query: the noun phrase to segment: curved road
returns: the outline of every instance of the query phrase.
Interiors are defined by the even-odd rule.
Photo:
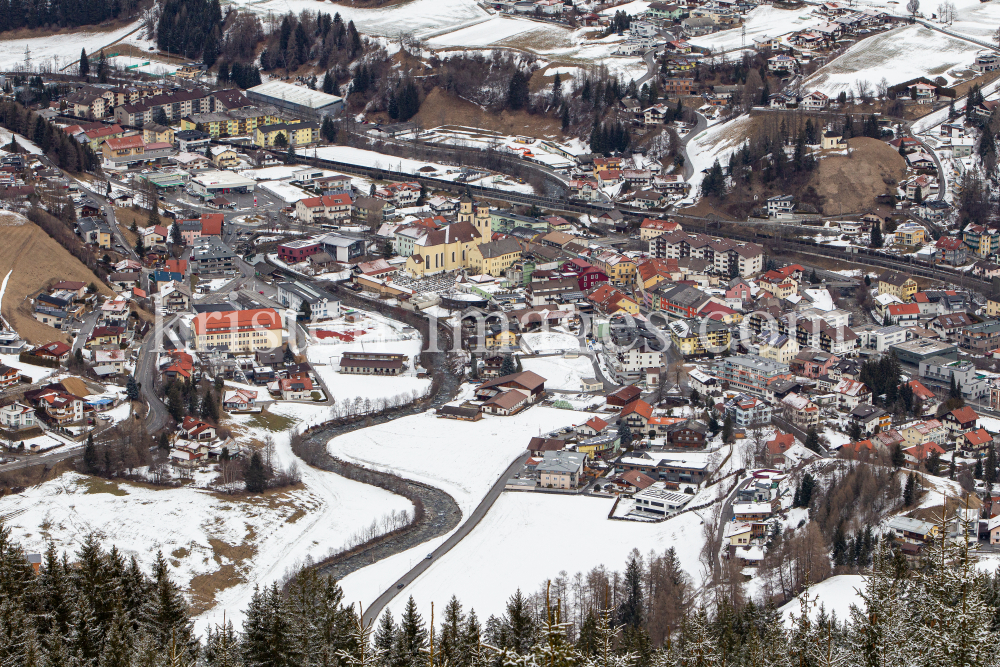
[[[529,453],[525,452],[511,463],[466,521],[439,546],[430,553],[431,558],[422,560],[402,576],[375,600],[364,613],[363,623],[374,623],[385,606],[403,589],[434,564],[434,562],[449,551],[472,531],[486,515],[503,491],[507,481],[527,460]]]

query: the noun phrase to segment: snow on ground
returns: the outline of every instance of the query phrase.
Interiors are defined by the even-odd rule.
[[[23,39],[0,40],[0,69],[11,70],[25,62],[25,50],[29,47],[32,66],[51,66],[55,71],[79,59],[81,49],[86,49],[88,54],[96,54],[101,48],[116,42],[139,27],[139,21],[111,32],[81,32]]]
[[[20,134],[12,133],[4,128],[0,128],[0,146],[5,146],[10,143],[12,136],[16,136],[18,145],[29,153],[37,155],[41,155],[43,152],[37,145]]]
[[[141,58],[133,56],[117,56],[108,60],[112,65],[123,69],[161,76],[172,74],[178,70],[180,66],[145,58]],[[147,65],[143,63],[150,63]]]
[[[766,5],[760,5],[747,15],[745,24],[746,34],[745,43],[742,34],[742,27],[722,31],[690,39],[692,45],[711,49],[715,53],[743,48],[753,48],[753,39],[769,37],[775,37],[822,23],[822,19],[810,14],[808,7],[796,10],[785,10]]]
[[[804,89],[808,91],[819,90],[834,98],[841,91],[848,91],[860,80],[866,80],[873,88],[884,76],[892,85],[921,76],[933,79],[939,76],[944,77],[949,84],[957,78],[958,71],[965,72],[971,67],[976,54],[982,47],[915,24],[869,37],[850,47],[845,53],[817,71],[804,82]]]
[[[693,172],[690,182],[692,187],[692,194],[696,193],[704,176],[703,170],[711,168],[715,160],[719,160],[720,164],[726,164],[729,157],[746,139],[750,117],[744,115],[730,121],[711,126],[691,139],[687,145],[688,155],[692,162]]]
[[[21,362],[18,355],[0,354],[0,364],[15,368],[25,375],[31,378],[33,382],[37,382],[42,379],[47,378],[59,371],[61,369],[34,365]]]
[[[918,508],[940,507],[944,505],[946,497],[951,499],[962,498],[966,496],[966,492],[961,487],[957,481],[950,480],[946,478],[920,473],[920,481],[925,493]]]
[[[461,175],[461,167],[397,157],[372,151],[343,146],[329,146],[315,149],[300,149],[300,153],[305,155],[309,152],[320,158],[379,169],[383,169],[410,174],[417,174],[422,167],[431,166],[439,172],[430,174],[425,173],[419,174],[453,181]],[[494,183],[490,174],[482,178],[468,181],[470,183],[490,187],[528,193],[534,193],[532,186],[504,181]],[[267,188],[269,184],[262,184],[261,187]]]
[[[429,389],[431,383],[430,379],[416,378],[414,372],[414,367],[422,345],[419,337],[411,340],[386,341],[375,336],[363,336],[352,342],[341,342],[335,338],[313,340],[306,352],[307,358],[330,392],[332,398],[340,402],[357,398],[386,398],[401,394],[410,394],[414,391],[421,395]],[[409,357],[407,376],[397,377],[378,377],[365,375],[343,374],[338,372],[340,359],[344,352],[360,352],[405,354]],[[365,338],[372,338],[371,343]]]
[[[591,357],[581,356],[574,358],[564,358],[560,356],[551,357],[521,357],[522,369],[534,372],[546,379],[546,389],[580,391],[582,378],[593,378],[595,374]]]
[[[581,345],[580,339],[571,334],[551,331],[524,333],[521,340],[532,351],[537,354],[543,354],[556,352],[575,351],[587,348]]]
[[[280,181],[265,181],[258,184],[260,188],[274,195],[289,204],[293,204],[312,195],[301,189],[286,182]]]
[[[524,452],[530,438],[566,426],[585,422],[589,415],[540,406],[535,406],[510,417],[487,416],[477,423],[438,418],[430,412],[406,417],[349,433],[332,439],[328,444],[329,453],[345,460],[369,467],[385,470],[440,488],[452,496],[467,517],[513,460]]]
[[[842,622],[849,618],[851,604],[858,605],[864,604],[857,592],[864,587],[864,577],[860,575],[837,575],[811,587],[809,591],[810,599],[816,598],[816,603],[809,608],[810,617],[818,616],[820,604],[824,607],[828,614],[835,612],[838,620]],[[798,597],[783,605],[779,610],[790,628],[792,624],[792,616],[798,617],[801,613],[801,605],[800,598]]]
[[[413,0],[413,1],[381,8],[357,8],[344,4],[336,4],[333,8],[325,7],[322,11],[339,12],[345,22],[353,20],[359,31],[375,35],[396,36],[405,33],[424,39],[441,32],[452,30],[469,23],[486,19],[490,15],[474,0]],[[271,13],[280,15],[290,11],[297,14],[304,9],[317,11],[316,0],[229,0],[234,4],[244,6],[253,11],[265,15]]]
[[[413,509],[408,501],[383,490],[302,466],[306,488],[255,500],[231,499],[194,488],[146,488],[125,483],[116,484],[71,473],[0,500],[0,510],[17,539],[30,551],[44,551],[50,539],[58,549],[74,553],[89,533],[97,533],[106,549],[114,545],[127,557],[134,555],[148,573],[158,550],[162,552],[171,564],[171,575],[186,588],[194,577],[210,575],[230,565],[245,583],[218,593],[218,606],[199,618],[200,632],[206,622],[221,622],[223,609],[238,626],[255,584],[265,585],[280,578],[290,566],[307,555],[321,558],[383,513]],[[241,561],[231,560],[228,547],[249,546],[248,558]],[[285,436],[285,451],[278,447],[279,459],[290,457]]]
[[[439,608],[455,594],[466,609],[474,608],[480,619],[503,612],[507,600],[519,587],[525,592],[534,592],[548,579],[555,579],[563,569],[571,575],[603,564],[612,571],[624,569],[629,553],[636,547],[645,557],[652,549],[659,553],[674,545],[682,566],[696,581],[699,577],[698,556],[702,539],[701,518],[693,511],[661,523],[644,523],[608,520],[607,515],[614,501],[609,499],[524,492],[503,493],[485,518],[472,532],[397,596],[388,606],[396,617],[411,594],[423,610],[432,602]],[[589,537],[584,548],[576,541],[557,537],[560,527],[571,527],[572,534]],[[344,582],[346,596],[359,593],[350,575]],[[361,598],[373,599],[384,587],[367,590]],[[366,575],[373,583],[377,576]]]
[[[599,15],[612,16],[619,11],[622,11],[629,15],[634,16],[644,13],[648,9],[650,2],[643,0],[634,0],[634,1],[621,5],[617,5],[601,11]]]
[[[427,45],[434,48],[460,46],[487,46],[508,38],[534,31],[539,29],[540,24],[527,19],[498,15],[480,23],[464,28],[443,34],[428,40]]]

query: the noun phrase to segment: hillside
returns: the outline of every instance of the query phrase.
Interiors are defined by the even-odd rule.
[[[880,140],[866,137],[857,137],[849,140],[850,155],[835,155],[824,157],[818,161],[818,168],[808,184],[824,199],[823,212],[828,215],[865,212],[875,206],[877,195],[895,192],[896,185],[906,174],[905,160],[892,146]]]
[[[26,297],[59,280],[71,280],[97,284],[101,292],[109,295],[114,294],[92,272],[37,226],[18,214],[0,211],[0,226],[4,242],[0,246],[0,278],[13,270],[7,284],[0,310],[4,316],[25,340],[37,345],[56,340],[68,342],[68,337],[64,333],[34,320]]]

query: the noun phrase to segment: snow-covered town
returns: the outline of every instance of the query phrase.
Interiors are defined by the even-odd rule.
[[[77,667],[484,667],[671,667],[675,665],[994,665],[1000,631],[1000,161],[1000,5],[997,0],[828,2],[737,0],[254,0],[68,0],[0,3],[0,656],[13,667],[71,663]]]

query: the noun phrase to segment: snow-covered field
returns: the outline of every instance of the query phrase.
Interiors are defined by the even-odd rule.
[[[79,58],[81,49],[86,49],[88,54],[92,54],[124,37],[139,27],[140,23],[136,22],[115,31],[107,32],[92,32],[88,31],[65,34],[60,34],[39,38],[0,40],[0,69],[9,70],[24,64],[26,48],[30,49],[30,56],[33,67],[43,66],[58,70]]]
[[[864,577],[860,575],[837,575],[811,587],[809,591],[810,599],[816,598],[816,604],[810,607],[809,611],[810,617],[818,616],[820,604],[824,607],[828,615],[835,612],[838,620],[842,622],[849,618],[851,604],[859,605],[863,603],[857,592],[864,587]],[[798,617],[801,613],[801,604],[800,599],[796,598],[782,606],[779,611],[786,620],[786,624],[791,625],[792,616]]]
[[[221,622],[223,610],[237,625],[255,584],[265,585],[280,578],[290,568],[307,557],[322,558],[376,518],[391,511],[412,510],[409,501],[374,487],[302,466],[303,479],[307,488],[264,498],[237,501],[194,488],[154,489],[127,484],[112,484],[71,473],[18,494],[0,499],[0,514],[9,516],[6,522],[16,537],[30,551],[44,551],[50,539],[58,549],[74,553],[88,534],[96,533],[107,548],[114,544],[127,557],[134,555],[147,572],[159,550],[171,563],[171,574],[184,588],[224,569],[233,569],[231,583],[239,584],[216,594],[217,606],[200,617],[198,623]],[[277,454],[284,461],[291,457],[285,436]]]
[[[332,439],[328,445],[330,454],[369,467],[385,470],[441,488],[453,497],[467,517],[514,459],[524,452],[531,437],[575,423],[583,423],[591,415],[538,406],[534,406],[512,417],[486,417],[476,423],[437,418],[433,413],[422,413],[352,432]]]
[[[169,64],[164,62],[131,56],[117,56],[108,60],[112,65],[123,69],[127,69],[144,73],[162,76],[175,73],[179,68],[179,65]],[[150,63],[147,65],[143,63]]]
[[[313,149],[299,149],[301,154],[350,164],[416,175],[421,168],[429,166],[434,167],[437,173],[422,173],[421,175],[450,180],[454,180],[461,175],[461,167],[397,157],[372,151],[343,146],[330,146]],[[507,182],[493,182],[490,175],[469,183],[515,191],[531,193],[533,189],[530,185]]]
[[[557,390],[580,391],[582,378],[594,378],[595,374],[591,357],[581,356],[574,358],[564,358],[560,356],[535,358],[529,357],[521,359],[523,369],[537,373],[546,379],[546,388]]]
[[[751,11],[747,16],[745,26],[746,33],[744,43],[741,27],[692,38],[691,44],[705,48],[710,48],[714,52],[729,51],[743,47],[753,49],[753,39],[769,37],[771,38],[823,23],[821,19],[810,14],[808,7],[795,10],[778,9],[768,5],[761,5]]]
[[[698,556],[702,542],[700,517],[692,512],[658,524],[608,520],[607,516],[614,500],[538,493],[504,493],[480,524],[471,533],[396,597],[388,606],[397,617],[410,594],[423,610],[433,601],[439,608],[455,594],[466,608],[474,608],[480,619],[503,612],[507,599],[518,588],[532,593],[548,579],[555,579],[563,569],[572,576],[602,564],[611,570],[623,570],[631,549],[636,548],[645,556],[652,550],[660,553],[675,545],[682,566],[697,581],[699,567]],[[345,579],[345,594],[360,593],[351,581],[353,574]],[[359,599],[373,599],[378,593],[374,592]]]
[[[420,339],[393,341],[385,341],[376,335],[367,337],[382,342],[366,342],[364,335],[353,342],[342,342],[335,338],[313,340],[306,352],[307,358],[336,401],[341,402],[357,398],[386,398],[401,394],[416,392],[421,395],[429,389],[431,383],[429,379],[417,378],[413,371],[416,359],[420,353],[421,343]],[[340,357],[345,352],[364,352],[406,354],[409,358],[407,376],[395,377],[380,377],[364,375],[343,374],[338,372]]]
[[[831,96],[851,89],[858,80],[867,81],[873,88],[884,76],[891,86],[921,76],[933,79],[941,75],[950,84],[959,72],[966,72],[971,67],[976,53],[982,49],[978,46],[919,25],[910,25],[865,39],[850,47],[845,53],[817,71],[803,83],[806,91],[819,90]]]
[[[521,340],[531,351],[537,354],[544,354],[556,352],[575,351],[582,349],[580,339],[571,334],[552,331],[546,332],[535,332],[523,334]]]
[[[427,45],[435,48],[457,46],[487,46],[511,37],[539,29],[540,24],[530,20],[506,16],[495,16],[483,22],[440,35],[428,40]]]
[[[292,11],[297,14],[304,9],[312,11],[339,12],[345,21],[354,21],[359,31],[375,35],[394,36],[409,34],[419,38],[426,38],[436,33],[454,29],[468,23],[485,19],[490,15],[473,0],[418,0],[382,8],[356,8],[340,3],[331,6],[319,5],[313,0],[231,0],[232,4],[243,6],[262,14],[275,13],[279,15]]]

